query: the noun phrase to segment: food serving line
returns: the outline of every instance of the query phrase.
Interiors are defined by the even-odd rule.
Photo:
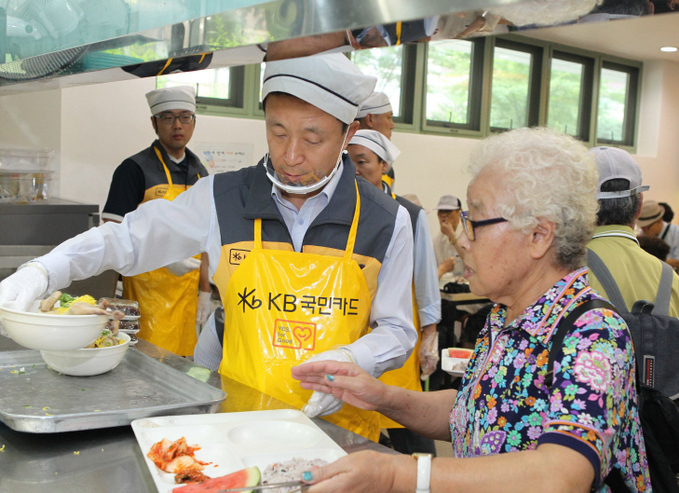
[[[57,374],[40,362],[39,351],[29,351],[8,338],[0,336],[0,431],[0,493],[27,493],[48,491],[52,493],[107,492],[159,492],[145,457],[148,450],[142,450],[129,422],[145,416],[203,413],[241,413],[255,411],[292,409],[288,405],[251,388],[197,365],[190,361],[142,340],[135,347],[128,350],[123,364],[107,374],[93,377],[70,377]],[[321,419],[314,419],[313,423],[347,453],[369,449],[390,453],[394,451]],[[116,375],[121,383],[139,391],[138,401],[128,409],[112,404],[105,409],[94,409],[88,403],[103,407],[101,396],[97,397],[97,387],[108,395],[116,395],[110,387],[115,384]],[[50,385],[52,389],[47,396],[36,393],[40,385]],[[54,383],[40,381],[42,371],[55,377]],[[3,362],[35,361],[28,366],[14,364],[3,366]],[[162,398],[172,402],[162,410],[157,400]],[[16,401],[23,392],[26,405]],[[30,406],[23,414],[19,409],[24,406]],[[110,427],[99,428],[97,422]]]

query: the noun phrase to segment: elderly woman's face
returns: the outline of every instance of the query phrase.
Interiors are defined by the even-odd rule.
[[[465,234],[460,235],[460,245],[464,252],[463,260],[465,267],[464,277],[469,281],[471,291],[480,296],[485,296],[496,302],[510,305],[517,294],[524,288],[524,281],[533,264],[529,251],[530,235],[514,230],[507,221],[476,228],[476,240],[470,241]],[[469,220],[478,221],[500,217],[498,205],[509,192],[502,187],[503,179],[492,171],[482,171],[468,187],[467,196],[469,207]]]

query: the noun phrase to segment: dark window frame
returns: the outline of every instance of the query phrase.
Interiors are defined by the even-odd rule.
[[[540,121],[541,96],[544,52],[545,52],[545,47],[535,44],[529,44],[501,38],[495,40],[494,48],[500,48],[531,54],[531,61],[529,69],[528,104],[526,119],[526,127],[533,127],[539,125]],[[489,106],[489,125],[490,133],[497,133],[507,131],[518,127],[508,128],[491,126],[490,123],[492,108],[492,82],[495,61],[493,56],[492,62],[490,66],[491,90],[490,98],[488,102]]]
[[[596,109],[597,111],[597,128],[598,126],[600,93],[601,81],[601,70],[606,69],[626,73],[629,77],[629,82],[625,99],[625,114],[623,122],[623,137],[621,140],[609,139],[603,139],[598,137],[598,130],[594,138],[597,144],[601,144],[634,147],[636,144],[637,111],[641,72],[639,67],[611,61],[603,59],[599,73],[599,89]]]

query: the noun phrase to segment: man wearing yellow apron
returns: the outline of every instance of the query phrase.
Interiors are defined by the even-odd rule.
[[[409,212],[413,226],[414,242],[413,310],[415,327],[421,330],[422,336],[412,354],[403,367],[385,373],[380,379],[385,383],[416,391],[422,391],[422,379],[426,379],[436,368],[438,360],[438,340],[436,325],[441,319],[441,302],[435,258],[426,212],[422,208],[402,197],[395,195],[383,181],[383,177],[400,153],[399,149],[383,134],[374,130],[358,130],[349,144],[348,151],[356,167],[357,174],[393,198]],[[381,426],[387,429],[394,449],[400,452],[410,454],[417,452],[437,454],[433,441],[407,429],[382,415]]]
[[[357,128],[354,120],[358,104],[373,91],[376,78],[362,74],[343,54],[331,54],[267,63],[263,87],[269,154],[255,166],[230,173],[215,174],[203,179],[173,201],[151,200],[125,216],[121,224],[107,223],[66,242],[3,281],[7,300],[35,299],[78,278],[88,277],[111,267],[126,275],[139,274],[202,252],[208,253],[212,278],[222,295],[225,312],[224,344],[219,372],[315,416],[331,413],[325,418],[376,441],[379,435],[378,415],[347,406],[333,397],[305,390],[292,378],[291,367],[311,358],[355,362],[375,377],[404,364],[418,339],[412,323],[412,230],[407,210],[365,181],[356,179],[353,162],[341,153]]]
[[[197,181],[208,174],[198,157],[186,147],[192,136],[195,126],[195,89],[189,86],[181,86],[151,91],[146,95],[152,114],[151,121],[158,138],[150,147],[125,160],[115,171],[102,217],[106,221],[121,222],[124,216],[145,202],[156,199],[173,200]],[[209,313],[211,290],[207,274],[200,279],[200,259],[189,258],[149,272],[123,278],[123,297],[139,301],[141,315],[139,337],[182,356],[192,355],[197,339],[195,325],[206,320]]]

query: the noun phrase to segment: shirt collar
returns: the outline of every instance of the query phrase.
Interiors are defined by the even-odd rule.
[[[579,299],[581,295],[591,290],[586,280],[587,266],[570,273],[559,281],[543,295],[521,315],[507,327],[513,330],[524,330],[531,336],[545,339],[551,334],[553,326],[562,318],[563,314],[570,311],[570,306]],[[507,315],[506,305],[496,305],[491,313],[491,324],[494,330],[502,329]]]
[[[344,154],[340,169],[321,192],[328,194],[328,204],[314,220],[314,224],[332,223],[341,224],[351,224],[356,204],[356,192],[354,183],[356,179],[356,169],[347,154]],[[266,175],[264,158],[256,166],[255,175],[246,201],[244,215],[245,219],[277,219],[282,220],[273,196],[278,192]]]

